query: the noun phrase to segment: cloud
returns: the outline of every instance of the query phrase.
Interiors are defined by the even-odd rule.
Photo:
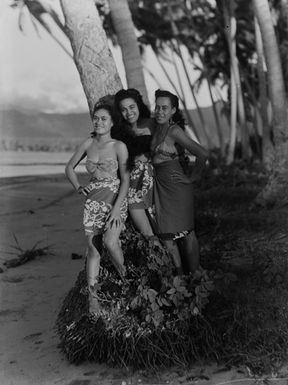
[[[2,14],[0,30],[0,55],[1,59],[0,78],[0,85],[1,89],[0,100],[0,106],[3,108],[14,108],[29,111],[37,110],[47,112],[83,112],[88,110],[87,102],[76,67],[72,59],[55,42],[43,29],[39,28],[40,38],[36,34],[28,20],[24,25],[25,34],[20,32],[18,26],[18,10],[14,10],[8,7],[1,7]],[[59,36],[64,42],[69,50],[69,43],[65,36]]]
[[[24,34],[19,31],[18,20],[19,11],[8,6],[11,0],[1,0],[0,11],[0,108],[11,108],[29,111],[56,112],[63,113],[88,111],[87,101],[81,84],[79,75],[74,62],[40,25],[39,27],[40,39],[35,31],[28,14],[24,15]],[[146,71],[145,79],[151,106],[154,106],[154,92],[159,86],[173,91],[152,51],[147,47],[144,60],[146,65],[161,84],[159,85]],[[122,60],[121,49],[110,46],[123,84],[126,88],[125,72]],[[202,87],[198,95],[199,106],[206,106],[212,103],[206,86]],[[189,108],[195,108],[188,82],[185,78],[183,83],[184,93],[187,98]],[[167,70],[173,81],[177,83],[177,75],[171,63],[165,62]],[[66,36],[60,32],[56,35],[72,54],[71,47]],[[190,65],[190,73],[197,76]],[[55,5],[59,4],[58,0],[54,0]]]

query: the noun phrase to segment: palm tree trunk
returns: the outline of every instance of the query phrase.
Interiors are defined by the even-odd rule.
[[[203,69],[202,71],[202,75],[204,74],[206,79],[210,97],[211,99],[212,107],[215,119],[216,125],[216,129],[218,136],[220,151],[222,157],[224,158],[225,156],[225,145],[222,132],[220,125],[218,113],[217,111],[215,102],[212,91],[212,86],[203,55],[201,53],[201,48],[200,43],[197,49],[196,48],[197,56],[201,63]],[[186,12],[190,22],[192,29],[196,27],[195,26],[193,18],[191,11],[192,11],[192,7],[190,2],[184,1],[184,8]],[[195,47],[191,48],[189,44],[187,44],[187,48],[189,53],[192,59],[195,52]],[[170,15],[170,19],[171,21],[171,17]]]
[[[228,10],[224,0],[224,17],[226,26],[230,26],[230,29],[225,28],[226,35],[230,56],[230,98],[231,102],[230,115],[230,122],[231,128],[229,144],[227,158],[226,160],[227,164],[233,163],[235,150],[237,135],[237,105],[238,101],[237,84],[236,74],[235,70],[236,50],[235,36],[236,32],[236,22],[235,17],[232,17],[231,12]]]
[[[92,113],[95,103],[102,97],[108,94],[115,94],[122,86],[113,57],[109,48],[106,35],[102,27],[103,26],[93,0],[60,0],[61,5],[65,20],[67,32],[71,43],[74,56],[74,60],[78,70],[86,97],[88,102],[90,113]]]
[[[218,135],[220,151],[221,157],[224,158],[225,156],[225,145],[222,130],[221,130],[219,118],[218,113],[216,106],[216,102],[215,102],[212,90],[212,88],[211,84],[209,80],[209,76],[206,76],[206,79],[209,93],[212,105],[212,107],[216,123],[216,130]]]
[[[246,123],[245,110],[239,69],[237,57],[236,52],[236,30],[237,26],[235,17],[234,12],[235,5],[234,0],[230,0],[227,4],[225,0],[223,1],[225,22],[231,28],[225,28],[226,34],[229,50],[230,55],[230,59],[232,66],[233,76],[235,80],[237,87],[236,89],[237,93],[237,105],[238,117],[240,125],[241,131],[241,137],[242,157],[247,160],[249,156],[250,145],[249,147],[249,135]]]
[[[194,88],[191,82],[186,63],[185,62],[178,39],[175,39],[177,44],[176,51],[180,59],[189,85],[193,100],[195,104],[203,132],[207,143],[208,150],[212,149],[213,145],[209,135],[208,128],[201,109],[198,103],[198,101],[195,94]]]
[[[125,69],[128,87],[136,88],[142,95],[145,102],[148,103],[148,97],[144,78],[143,67],[139,47],[131,14],[127,0],[109,0],[112,21],[117,35],[117,39],[122,51],[122,55]]]
[[[268,105],[267,84],[266,73],[265,75],[264,66],[265,62],[263,49],[263,45],[260,32],[259,25],[255,16],[254,20],[255,26],[256,47],[257,55],[257,66],[259,89],[259,94],[260,106],[262,125],[262,161],[266,169],[270,170],[272,166],[273,154],[273,147],[272,143],[270,139],[270,129],[268,119],[267,109]]]
[[[186,103],[185,95],[183,86],[183,82],[181,76],[177,63],[175,55],[176,55],[174,50],[172,46],[169,46],[169,47],[171,51],[172,60],[176,73],[179,86],[180,87],[183,98],[182,101],[183,106],[187,119],[190,125],[191,125],[196,136],[199,141],[201,140],[201,137],[199,137],[198,132],[190,114]]]
[[[230,121],[231,129],[228,150],[226,162],[228,165],[232,163],[234,159],[237,135],[237,92],[236,81],[234,76],[232,62],[230,65],[230,98],[231,102],[230,113]]]
[[[190,78],[184,58],[181,49],[181,45],[179,41],[179,31],[177,26],[173,19],[173,14],[171,6],[170,0],[168,0],[168,10],[170,22],[171,27],[174,39],[171,39],[171,49],[176,52],[181,61],[191,92],[193,100],[195,104],[199,117],[202,128],[202,131],[205,137],[207,144],[208,149],[212,149],[212,143],[210,137],[208,133],[208,129],[201,110],[198,103]]]
[[[186,104],[183,94],[182,96],[176,85],[173,81],[168,73],[168,72],[161,60],[158,53],[154,52],[156,58],[158,62],[168,81],[173,88],[178,97],[182,104],[185,111],[186,117],[188,121],[189,126],[190,125],[193,132],[198,141],[200,142],[200,138],[199,133],[190,113],[187,109]]]
[[[253,0],[254,9],[261,33],[268,73],[268,84],[272,107],[273,121],[273,129],[275,145],[273,167],[267,184],[263,191],[257,196],[257,202],[261,204],[274,203],[287,203],[288,199],[288,128],[287,105],[287,101],[285,93],[284,80],[281,64],[280,55],[269,6],[268,0]]]

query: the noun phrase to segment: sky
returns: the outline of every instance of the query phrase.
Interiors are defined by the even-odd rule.
[[[9,7],[11,0],[1,0],[0,7],[0,109],[16,109],[31,114],[40,112],[55,113],[76,113],[88,111],[88,105],[81,85],[80,78],[73,60],[63,50],[49,35],[43,28],[39,25],[39,37],[32,24],[28,12],[24,12],[22,20],[24,33],[20,31],[18,25],[19,10]],[[149,68],[161,84],[161,88],[173,91],[153,54],[152,50],[147,49],[144,56],[145,66]],[[126,87],[125,73],[120,49],[111,48],[118,71],[124,87]],[[150,102],[153,108],[153,96],[155,91],[159,86],[148,73],[144,71],[146,85]],[[200,106],[206,106],[211,104],[207,89],[203,86],[198,99]],[[72,53],[71,47],[66,37],[60,31],[58,36],[67,49]],[[189,92],[188,84],[186,81],[185,92],[189,99],[188,108],[195,108]],[[172,65],[167,62],[167,69],[176,83],[177,77]],[[55,5],[56,9],[60,11],[58,0],[49,0]],[[191,67],[192,79],[197,78],[197,74]]]

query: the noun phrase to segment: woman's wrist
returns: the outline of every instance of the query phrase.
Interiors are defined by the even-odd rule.
[[[90,190],[86,187],[84,187],[80,185],[77,190],[78,194],[82,194],[86,196],[89,194]]]

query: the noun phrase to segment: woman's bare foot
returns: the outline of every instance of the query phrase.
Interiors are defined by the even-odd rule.
[[[93,285],[95,286],[89,286],[88,290],[88,294],[89,310],[90,314],[95,315],[93,316],[99,317],[101,312],[101,308],[98,299],[97,291],[98,287],[98,284]]]

